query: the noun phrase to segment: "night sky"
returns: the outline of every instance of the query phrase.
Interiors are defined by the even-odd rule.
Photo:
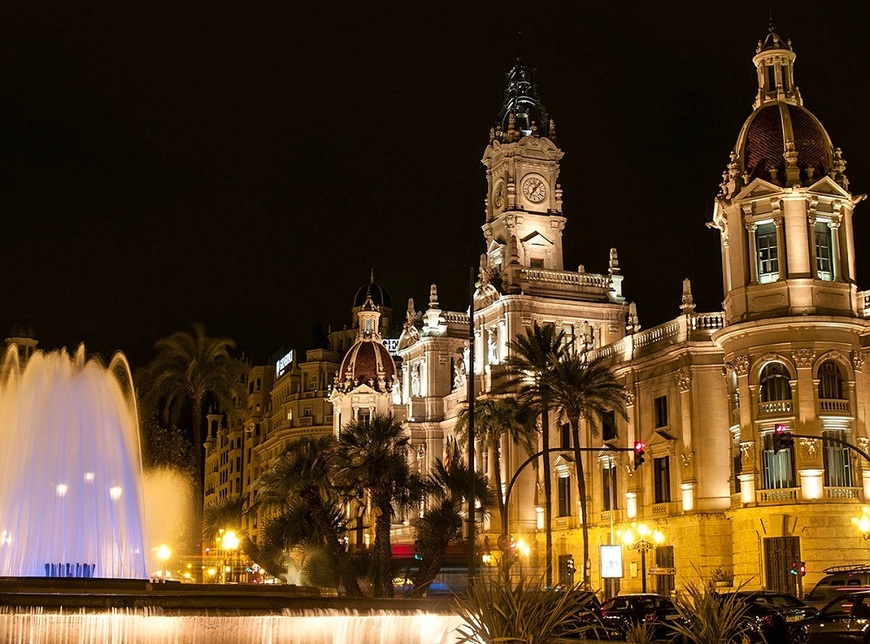
[[[678,315],[682,277],[692,278],[698,310],[719,310],[722,297],[718,233],[706,227],[723,170],[756,93],[756,78],[751,59],[768,23],[767,3],[647,2],[484,3],[476,2],[357,3],[350,9],[328,2],[103,2],[0,2],[0,330],[22,320],[32,324],[43,349],[85,343],[90,353],[126,352],[135,367],[151,359],[155,340],[200,320],[212,335],[228,335],[258,364],[283,348],[310,349],[314,322],[335,328],[349,323],[353,295],[374,268],[376,280],[391,291],[399,316],[410,296],[424,309],[430,283],[438,283],[442,308],[465,310],[469,269],[483,250],[485,176],[481,158],[503,97],[506,73],[520,52],[537,73],[538,92],[555,122],[563,159],[566,269],[605,272],[609,247],[618,247],[626,297],[637,302],[642,326],[648,328]],[[853,193],[870,192],[868,3],[770,2],[779,34],[791,38],[797,55],[796,80],[806,104],[843,150]],[[867,204],[856,211],[860,288],[870,287]]]

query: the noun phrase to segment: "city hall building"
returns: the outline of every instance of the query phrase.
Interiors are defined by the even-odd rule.
[[[641,331],[636,310],[625,298],[617,251],[600,274],[563,266],[562,233],[572,219],[559,182],[561,152],[553,123],[522,60],[509,72],[503,104],[483,155],[487,187],[479,277],[474,298],[474,355],[471,361],[468,312],[442,309],[436,285],[419,312],[411,300],[396,323],[390,293],[372,279],[360,288],[351,308],[352,324],[300,358],[296,353],[251,371],[248,420],[233,428],[210,416],[205,502],[241,493],[255,500],[257,479],[293,437],[339,432],[347,421],[390,412],[403,421],[412,440],[409,458],[420,473],[455,453],[457,416],[467,404],[470,385],[476,396],[490,397],[510,355],[509,343],[539,323],[563,331],[575,350],[606,357],[625,390],[627,418],[611,413],[582,429],[589,517],[581,517],[572,452],[554,453],[549,472],[528,467],[520,475],[508,509],[512,538],[525,542],[525,565],[544,570],[544,477],[550,477],[553,491],[553,565],[558,580],[572,579],[582,565],[581,520],[589,526],[591,579],[597,589],[640,591],[645,573],[636,541],[624,542],[625,530],[643,522],[659,537],[646,554],[649,589],[665,592],[715,569],[748,586],[797,592],[800,581],[810,588],[825,567],[866,560],[865,538],[853,522],[870,495],[870,465],[855,448],[868,453],[866,410],[870,387],[864,367],[870,294],[857,290],[853,210],[862,197],[850,193],[843,156],[795,86],[793,48],[771,28],[754,53],[759,93],[729,155],[709,226],[720,239],[724,311],[696,312],[690,282],[684,282],[678,318]],[[497,560],[500,519],[496,512],[479,527],[477,548]],[[622,582],[602,578],[601,546],[622,545]],[[507,483],[528,455],[506,440],[501,446],[501,480]],[[570,438],[554,409],[550,420],[552,448],[570,447]],[[397,517],[393,541],[412,544],[411,516]],[[493,454],[478,452],[477,467],[493,478]],[[645,444],[645,462],[636,468],[631,450],[637,441]],[[248,516],[246,528],[255,539],[265,517]],[[808,565],[805,580],[790,571],[795,561]]]

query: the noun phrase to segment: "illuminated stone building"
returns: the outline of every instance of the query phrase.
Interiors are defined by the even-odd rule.
[[[836,439],[866,449],[865,407],[870,391],[863,369],[869,295],[856,289],[852,210],[864,196],[851,195],[841,151],[833,145],[821,123],[806,109],[794,81],[794,51],[772,28],[754,56],[759,86],[754,109],[740,132],[726,169],[710,227],[721,233],[724,312],[696,313],[690,282],[684,281],[678,317],[653,329],[641,330],[635,308],[625,302],[616,251],[604,274],[565,270],[562,261],[562,229],[571,222],[558,181],[560,158],[554,127],[521,60],[511,71],[503,107],[483,157],[488,187],[480,279],[475,296],[475,392],[487,396],[508,354],[507,343],[537,322],[563,329],[578,350],[608,357],[627,392],[627,421],[615,415],[599,419],[600,434],[585,426],[583,445],[601,450],[585,452],[593,583],[603,588],[597,547],[615,542],[632,522],[644,522],[660,530],[665,541],[649,554],[648,566],[678,573],[649,576],[649,587],[667,593],[684,578],[721,566],[749,585],[797,592],[798,577],[789,573],[792,561],[806,561],[810,586],[827,566],[864,560],[866,545],[851,521],[870,492],[870,467]],[[410,308],[398,351],[403,360],[402,408],[425,465],[444,454],[458,412],[466,402],[467,315],[440,310],[436,294],[422,315]],[[571,571],[566,563],[583,553],[573,464],[569,454],[553,458],[554,565],[562,578]],[[511,532],[532,544],[529,563],[543,565],[543,488],[531,470],[523,475],[509,509]],[[622,590],[640,590],[639,554],[626,548]],[[502,480],[506,481],[525,457],[504,443]],[[607,445],[631,449],[637,440],[646,443],[645,463],[635,470],[631,452],[608,452]],[[775,428],[797,434],[793,448],[774,449]],[[551,447],[570,444],[553,413]],[[491,459],[482,454],[478,466],[488,470]]]
[[[727,163],[710,226],[721,235],[724,311],[697,313],[689,280],[673,287],[675,319],[650,329],[641,329],[636,308],[623,296],[623,278],[615,248],[600,273],[564,267],[561,232],[573,222],[559,182],[561,156],[555,127],[522,60],[509,73],[503,103],[482,158],[487,184],[482,230],[484,243],[474,304],[474,393],[489,397],[509,355],[508,343],[537,323],[555,325],[577,351],[608,358],[627,393],[627,420],[610,413],[582,429],[589,514],[592,585],[612,591],[639,591],[643,574],[637,550],[623,549],[623,579],[604,584],[598,547],[621,543],[620,535],[636,521],[659,529],[665,540],[649,554],[648,566],[677,573],[649,575],[649,588],[667,593],[687,578],[721,567],[749,585],[797,592],[798,577],[788,572],[792,561],[806,561],[809,587],[826,566],[863,561],[867,545],[851,521],[870,494],[870,467],[837,440],[867,450],[866,408],[870,385],[863,370],[870,312],[870,293],[857,291],[852,211],[863,196],[850,194],[842,152],[834,146],[820,122],[806,109],[794,81],[795,51],[772,28],[755,53],[759,93]],[[318,349],[277,377],[264,422],[264,438],[254,450],[254,472],[262,471],[293,436],[339,431],[347,421],[389,411],[406,424],[413,448],[409,457],[421,473],[456,453],[455,424],[468,396],[470,357],[468,312],[443,310],[434,284],[424,311],[409,301],[393,361],[381,342],[393,309],[388,294],[369,286],[354,299],[353,327],[329,334],[331,349]],[[582,565],[581,523],[572,454],[553,456],[551,472],[527,468],[520,477],[508,509],[511,533],[530,545],[527,565],[544,569],[543,476],[550,476],[553,491],[554,567],[561,581]],[[502,480],[507,482],[527,456],[506,442],[501,446]],[[569,447],[569,436],[553,411],[550,447]],[[794,446],[775,450],[776,428],[796,434]],[[636,468],[631,450],[637,440],[645,443],[645,462]],[[477,466],[491,476],[492,454],[478,454]],[[496,544],[498,522],[481,526],[490,544]],[[396,540],[408,540],[411,534],[397,521]]]

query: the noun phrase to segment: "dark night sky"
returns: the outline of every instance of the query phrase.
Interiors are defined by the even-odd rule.
[[[213,335],[229,335],[258,363],[282,348],[310,348],[313,322],[340,327],[349,321],[352,296],[373,269],[401,311],[408,296],[424,307],[430,282],[438,283],[443,307],[464,310],[469,269],[483,250],[484,147],[502,99],[505,75],[520,49],[537,74],[540,95],[555,121],[563,157],[566,268],[604,272],[609,247],[619,248],[627,298],[635,300],[645,329],[677,315],[682,277],[691,277],[700,310],[718,310],[722,298],[718,234],[706,228],[722,171],[755,95],[754,47],[767,28],[768,10],[765,3],[522,3],[361,3],[349,10],[330,2],[184,3],[172,1],[40,3],[8,0],[0,4],[0,330],[24,319],[34,325],[42,347],[75,346],[84,340],[90,352],[126,351],[135,367],[151,358],[154,340],[201,320]],[[854,193],[870,191],[870,132],[867,127],[870,56],[866,32],[870,8],[866,3],[779,2],[771,2],[779,33],[794,42],[797,80],[806,104],[844,152]],[[868,257],[864,205],[856,220],[859,257]],[[862,288],[870,287],[870,261],[859,266]]]

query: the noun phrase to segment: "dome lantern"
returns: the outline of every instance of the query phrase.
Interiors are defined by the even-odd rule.
[[[757,69],[758,81],[758,93],[753,107],[757,108],[763,104],[775,101],[782,101],[799,106],[803,103],[798,89],[794,84],[794,63],[797,55],[793,52],[790,39],[783,39],[779,36],[771,18],[766,38],[758,42],[753,62]]]

